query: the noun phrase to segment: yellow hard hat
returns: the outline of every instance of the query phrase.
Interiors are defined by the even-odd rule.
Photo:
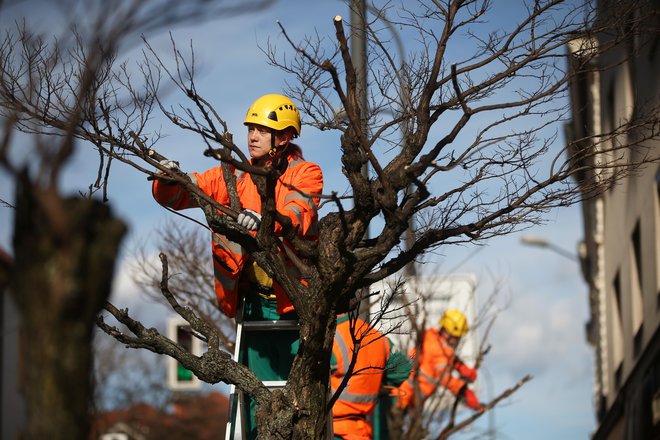
[[[450,309],[445,312],[439,321],[439,326],[443,328],[451,335],[457,337],[462,337],[467,333],[469,329],[466,316],[460,311],[454,309]]]
[[[289,127],[293,127],[295,131],[296,136],[300,136],[301,125],[299,112],[293,101],[284,95],[274,94],[267,94],[257,99],[249,108],[244,121],[244,125],[251,124],[256,124],[270,128],[277,131],[283,130]]]

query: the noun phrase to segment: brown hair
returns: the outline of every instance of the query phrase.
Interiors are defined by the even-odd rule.
[[[304,159],[302,152],[302,150],[300,146],[291,142],[290,141],[285,151],[287,154],[291,155],[296,159]]]

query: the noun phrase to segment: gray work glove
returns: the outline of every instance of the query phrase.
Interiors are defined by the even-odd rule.
[[[179,164],[178,162],[167,159],[166,159],[159,161],[159,164],[169,170],[174,171],[180,171]]]
[[[242,226],[248,230],[252,231],[257,230],[261,221],[261,214],[249,209],[245,209],[239,213],[237,219],[237,223]]]
[[[178,162],[167,159],[159,161],[159,164],[167,169],[175,172],[180,171],[179,164]],[[147,178],[150,181],[155,179],[159,179],[163,182],[167,184],[175,184],[176,182],[172,180],[168,179],[161,179],[168,176],[162,170],[158,169],[156,174]]]

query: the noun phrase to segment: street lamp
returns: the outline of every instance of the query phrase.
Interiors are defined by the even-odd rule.
[[[556,245],[541,237],[533,235],[524,235],[520,237],[520,242],[527,245],[539,247],[548,249],[558,254],[575,262],[575,261],[580,262],[580,258],[576,254],[566,250]]]
[[[556,245],[541,237],[533,235],[523,235],[520,239],[520,243],[524,244],[548,249],[574,262],[578,263],[583,277],[586,283],[593,289],[593,279],[590,270],[590,261],[587,254],[586,243],[583,241],[580,242],[578,248],[577,253],[570,252]]]

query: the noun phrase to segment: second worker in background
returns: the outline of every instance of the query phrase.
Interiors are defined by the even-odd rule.
[[[460,310],[450,309],[444,313],[438,323],[438,327],[428,329],[424,334],[420,352],[411,351],[410,355],[417,358],[415,363],[418,367],[418,372],[413,371],[408,379],[399,387],[399,408],[406,409],[417,404],[421,404],[435,392],[439,387],[443,387],[461,399],[470,409],[481,410],[482,406],[474,392],[469,388],[469,384],[477,379],[477,370],[466,365],[455,353],[461,338],[466,335],[469,329],[466,316]],[[415,391],[416,385],[421,395],[416,396]]]

